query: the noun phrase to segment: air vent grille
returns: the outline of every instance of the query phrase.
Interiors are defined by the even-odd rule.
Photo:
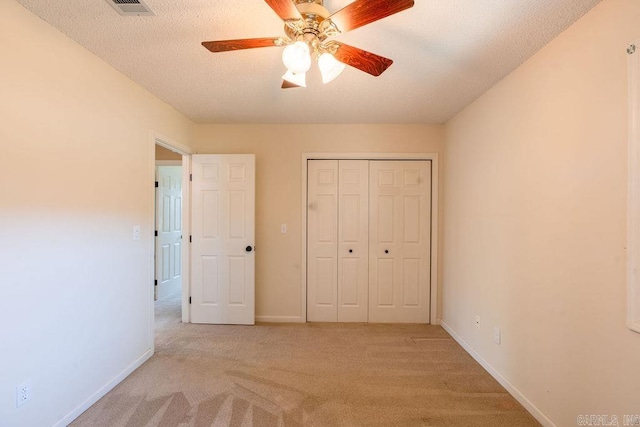
[[[141,0],[106,0],[118,13],[124,16],[151,16],[155,15],[147,5]]]

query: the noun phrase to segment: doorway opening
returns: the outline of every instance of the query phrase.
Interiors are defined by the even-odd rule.
[[[162,322],[167,315],[173,321],[189,322],[188,305],[188,274],[187,263],[189,254],[188,253],[189,226],[188,221],[189,169],[189,153],[155,137],[154,144],[154,172],[153,222],[154,226],[153,249],[153,271],[154,275],[153,288],[153,297],[155,308],[155,323]]]
[[[182,156],[156,144],[155,185],[155,276],[154,285],[154,300],[169,298],[180,298],[182,285],[182,242],[183,238],[182,221]]]

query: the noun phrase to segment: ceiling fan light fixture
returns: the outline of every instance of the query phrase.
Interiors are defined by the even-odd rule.
[[[331,53],[325,52],[320,55],[318,59],[318,66],[320,70],[322,76],[322,80],[324,84],[329,83],[341,74],[345,70],[346,65],[338,61]]]
[[[283,51],[282,58],[284,64],[289,71],[296,74],[304,74],[311,68],[311,61],[310,50],[308,44],[302,41],[298,41],[287,46]]]
[[[265,0],[266,4],[283,20],[286,37],[254,38],[210,41],[202,42],[203,46],[211,52],[225,52],[243,49],[261,48],[274,46],[283,47],[282,60],[287,70],[282,87],[287,88],[294,86],[306,86],[306,73],[311,68],[312,57],[318,61],[324,83],[328,83],[340,75],[347,65],[377,77],[387,70],[393,61],[389,59],[344,43],[329,39],[339,35],[403,11],[414,6],[415,0],[355,0],[336,12],[330,13],[323,5],[323,0]],[[135,2],[143,0],[106,0],[114,2]]]
[[[283,75],[282,79],[287,81],[297,86],[304,87],[306,87],[306,72],[298,73],[296,73],[290,70],[286,70],[288,71]]]

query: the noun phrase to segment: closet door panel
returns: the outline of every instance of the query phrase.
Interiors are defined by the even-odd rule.
[[[309,321],[340,322],[421,323],[429,323],[430,296],[431,202],[431,161],[347,160],[308,160],[307,317]]]
[[[368,179],[369,181],[368,160],[339,160],[338,209],[338,322],[368,322],[368,278],[369,190]]]
[[[370,228],[369,263],[370,267],[369,304],[369,321],[388,323],[427,323],[429,319],[430,282],[431,166],[430,161],[370,161]]]
[[[338,320],[337,302],[338,258],[338,160],[308,160],[308,196],[307,219],[308,223],[307,272],[307,321],[334,322]]]

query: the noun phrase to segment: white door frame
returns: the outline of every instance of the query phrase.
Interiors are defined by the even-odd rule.
[[[155,146],[159,145],[165,148],[182,155],[182,160],[180,164],[182,168],[182,229],[184,234],[183,241],[187,236],[190,231],[190,184],[189,180],[191,157],[192,152],[189,147],[157,133],[152,132],[149,148],[151,152],[150,156],[151,160],[149,174],[151,183],[155,183],[155,169],[156,165],[155,154]],[[151,200],[149,209],[150,225],[150,231],[149,229],[151,254],[150,265],[151,276],[150,291],[151,296],[150,301],[150,308],[151,326],[150,330],[151,342],[154,343],[154,301],[155,257],[155,238],[154,234],[155,220],[155,186],[150,184],[150,190]],[[190,245],[184,244],[182,248],[182,323],[188,323],[190,318],[189,305],[190,277],[189,263],[190,253]],[[165,162],[157,162],[161,164]]]
[[[336,160],[428,160],[432,161],[431,220],[431,281],[430,304],[430,324],[439,324],[438,310],[438,252],[437,248],[438,242],[438,200],[439,170],[438,153],[311,153],[302,153],[302,160],[301,189],[302,193],[301,202],[302,206],[301,213],[302,217],[301,274],[301,293],[300,310],[302,323],[307,321],[307,206],[307,161],[327,159]]]
[[[182,166],[182,160],[156,160],[155,166]]]

